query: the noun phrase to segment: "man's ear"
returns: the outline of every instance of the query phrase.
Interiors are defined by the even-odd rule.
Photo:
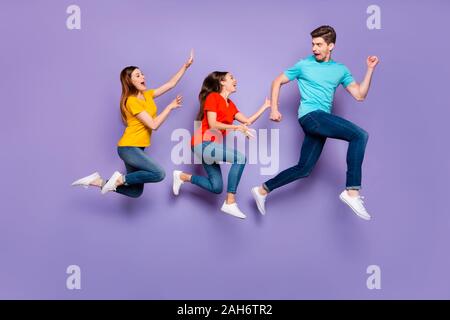
[[[331,43],[328,45],[330,50],[331,51],[334,49],[335,45],[334,43]]]

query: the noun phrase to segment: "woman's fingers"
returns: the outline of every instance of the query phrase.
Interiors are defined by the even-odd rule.
[[[175,99],[173,100],[171,104],[176,108],[180,107],[181,106],[183,101],[183,97],[181,95],[177,95]]]
[[[188,67],[193,63],[194,59],[194,49],[191,49],[190,56],[187,61],[186,63],[186,67]]]

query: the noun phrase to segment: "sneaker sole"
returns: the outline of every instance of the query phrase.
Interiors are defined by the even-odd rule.
[[[181,184],[180,182],[180,185],[178,189],[178,192],[175,192],[175,181],[177,181],[177,177],[176,174],[178,173],[174,172],[173,171],[173,175],[172,190],[174,195],[177,196],[179,195],[179,191],[181,187],[182,182]]]
[[[86,187],[90,186],[83,183],[82,182],[83,180],[90,181],[92,182],[93,180],[101,178],[101,176],[97,173],[93,173],[95,174],[92,174],[83,178],[77,180],[72,183],[71,186],[82,186],[88,188]]]
[[[371,217],[364,216],[362,215],[349,204],[345,199],[345,198],[341,197],[343,196],[341,194],[339,197],[341,201],[345,203],[346,205],[347,203],[347,206],[351,208],[354,213],[359,217],[367,221],[371,220]]]
[[[256,191],[252,189],[251,192],[256,203],[258,209],[260,213],[260,214],[265,215],[265,213],[260,206],[257,196]]]
[[[228,212],[225,211],[221,209],[222,212],[231,216],[234,217],[241,219],[245,219],[246,217],[247,216],[240,217],[242,216],[237,216]]]

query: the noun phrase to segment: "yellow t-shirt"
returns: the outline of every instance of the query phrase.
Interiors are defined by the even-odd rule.
[[[157,114],[157,107],[153,99],[154,91],[155,90],[151,89],[143,93],[144,95],[145,101],[134,96],[128,97],[126,104],[125,113],[127,126],[121,138],[118,143],[118,146],[125,146],[146,147],[150,145],[151,141],[151,136],[152,130],[147,127],[135,116],[143,111],[147,111],[152,118],[155,118]]]

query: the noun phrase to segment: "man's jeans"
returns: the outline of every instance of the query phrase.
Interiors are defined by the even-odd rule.
[[[305,115],[298,120],[305,134],[305,137],[301,149],[301,154],[298,164],[279,173],[278,175],[264,183],[263,186],[269,192],[296,180],[307,177],[311,172],[319,158],[327,138],[333,138],[348,141],[349,143],[347,154],[347,171],[346,188],[359,190],[361,187],[362,165],[364,157],[365,149],[368,139],[368,133],[349,121],[342,118],[325,112],[320,110],[316,110]]]

